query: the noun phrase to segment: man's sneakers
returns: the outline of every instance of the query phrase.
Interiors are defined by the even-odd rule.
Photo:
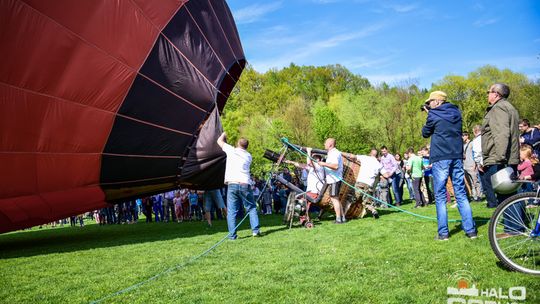
[[[449,240],[449,236],[447,235],[437,235],[435,238],[435,240],[440,241],[447,241]],[[470,239],[474,239],[478,238],[477,232],[472,232],[470,233],[466,233],[466,237]]]
[[[380,216],[379,215],[377,211],[374,211],[372,214],[374,219],[379,219]]]
[[[264,235],[259,231],[257,232],[253,232],[252,236],[255,237],[261,237]]]
[[[448,235],[437,235],[435,238],[435,240],[440,241],[448,241],[449,239]]]
[[[474,239],[478,238],[477,232],[472,232],[470,233],[466,233],[466,236],[470,239]]]
[[[339,220],[337,219],[332,223],[337,224],[345,224],[347,221],[344,216]]]

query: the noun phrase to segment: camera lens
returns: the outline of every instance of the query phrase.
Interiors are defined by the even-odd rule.
[[[425,111],[427,108],[427,110],[431,110],[431,108],[427,103],[423,105],[422,105],[420,109],[421,111]]]

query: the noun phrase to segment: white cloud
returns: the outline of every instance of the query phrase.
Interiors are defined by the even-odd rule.
[[[342,0],[311,0],[315,3],[320,4],[326,4],[339,2]]]
[[[376,69],[380,69],[388,66],[395,57],[396,56],[390,55],[392,56],[381,57],[374,59],[373,58],[361,57],[354,58],[350,60],[343,61],[341,64],[351,70],[360,69],[369,69],[371,68]]]
[[[485,10],[485,6],[483,4],[479,3],[475,3],[472,7],[473,10],[478,11],[483,11]]]
[[[335,0],[311,0],[313,3],[325,5],[323,4],[331,4],[341,2],[352,2],[356,3],[363,4],[370,2],[374,2],[374,0]]]
[[[416,68],[410,71],[399,73],[393,73],[375,74],[361,75],[368,79],[372,84],[376,85],[380,84],[384,82],[388,84],[394,84],[405,81],[412,80],[416,80],[420,78],[426,74],[426,70],[422,68]]]
[[[341,34],[334,36],[324,40],[318,41],[308,44],[303,50],[309,53],[316,52],[322,49],[334,47],[338,45],[348,41],[360,39],[372,35],[377,32],[381,30],[384,26],[383,24],[376,24],[374,25],[368,26],[356,32]]]
[[[405,13],[410,12],[414,10],[418,7],[418,4],[414,3],[410,4],[388,4],[383,6],[386,8],[391,9],[398,13]]]
[[[259,61],[255,59],[251,61],[251,63],[257,71],[263,72],[275,67],[280,68],[288,65],[292,62],[299,63],[297,62],[311,57],[324,50],[336,47],[346,42],[363,38],[374,34],[382,29],[386,25],[380,24],[369,26],[355,32],[339,34],[326,39],[303,44],[303,46],[293,49],[288,50],[287,52],[275,58]],[[290,38],[296,41],[302,40],[305,41],[308,37],[301,37],[304,39],[296,38]],[[282,39],[287,39],[287,37],[283,37]]]
[[[235,20],[237,24],[242,24],[251,23],[255,22],[259,20],[265,15],[272,12],[278,10],[282,6],[282,1],[264,4],[254,4],[244,8],[232,12]]]
[[[304,38],[299,35],[293,35],[288,27],[278,25],[261,30],[256,37],[246,41],[246,45],[250,44],[264,47],[265,49],[272,48],[281,47],[285,45],[289,46],[298,43]]]
[[[474,22],[473,25],[476,27],[482,27],[493,24],[497,23],[500,20],[497,18],[493,18],[489,19],[481,19]]]

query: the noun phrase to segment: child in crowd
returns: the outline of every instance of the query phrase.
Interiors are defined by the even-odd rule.
[[[191,190],[189,195],[190,209],[190,219],[192,220],[199,219],[197,220],[202,220],[202,216],[201,211],[199,208],[198,201],[199,197],[196,191],[195,190]]]
[[[179,223],[183,221],[183,216],[182,199],[180,193],[180,191],[176,191],[175,193],[175,197],[173,198],[173,202],[175,209],[175,213],[178,224]]]
[[[533,177],[534,174],[533,165],[537,164],[538,160],[533,156],[533,152],[531,146],[527,145],[522,145],[520,149],[520,163],[517,168],[518,170],[520,180],[534,180]],[[528,192],[533,191],[532,183],[524,183],[521,188],[519,192]]]
[[[263,204],[262,213],[266,215],[272,214],[272,193],[270,187],[267,187],[264,191],[262,198]]]

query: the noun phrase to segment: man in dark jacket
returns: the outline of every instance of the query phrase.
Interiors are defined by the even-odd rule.
[[[517,173],[517,166],[520,160],[519,155],[519,115],[517,111],[507,99],[510,93],[510,89],[506,84],[500,83],[494,83],[487,92],[489,105],[486,112],[482,125],[482,139],[483,169],[486,181],[485,189],[488,202],[488,207],[495,207],[509,197],[516,193],[501,194],[497,194],[496,199],[494,193],[491,182],[491,176],[500,170],[508,166],[512,167]],[[503,221],[504,227],[504,232],[496,235],[497,238],[504,238],[525,232],[524,221],[525,223],[524,204],[518,204],[509,207],[504,213]]]
[[[431,147],[430,160],[432,164],[433,178],[438,225],[438,234],[435,240],[448,240],[449,234],[447,219],[446,199],[447,195],[446,185],[448,177],[451,178],[459,211],[463,220],[462,226],[468,238],[477,238],[477,233],[475,223],[472,217],[472,213],[464,186],[463,153],[462,128],[462,120],[461,113],[455,105],[446,102],[447,97],[446,93],[439,91],[435,91],[431,93],[424,109],[428,114],[426,122],[422,129],[422,134],[424,138],[431,137]]]
[[[518,127],[519,123],[519,115],[516,109],[506,99],[510,93],[510,88],[505,84],[497,83],[492,85],[487,93],[489,106],[488,107],[482,125],[481,143],[482,147],[483,165],[482,171],[484,172],[486,185],[483,186],[486,193],[487,205],[489,208],[493,208],[513,194],[495,196],[491,182],[491,176],[500,170],[507,166],[511,166],[515,168],[519,163],[519,140],[520,132]]]

